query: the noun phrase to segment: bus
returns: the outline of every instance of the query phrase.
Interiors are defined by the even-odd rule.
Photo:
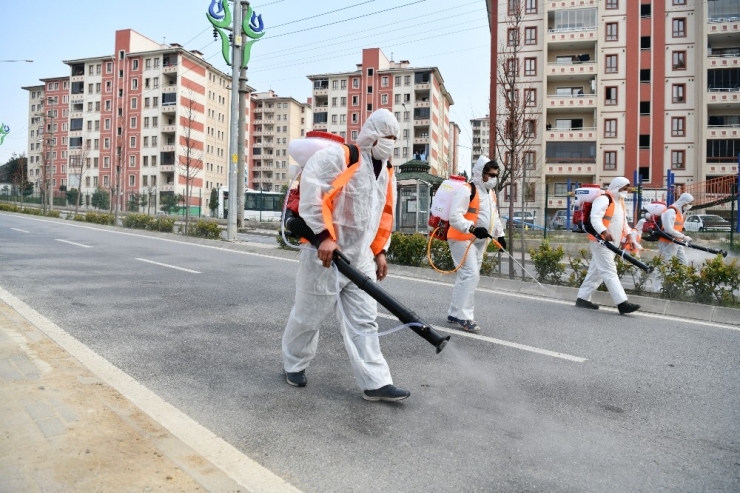
[[[271,222],[281,220],[284,195],[278,192],[267,192],[247,189],[245,192],[245,205],[244,220]],[[229,189],[226,185],[218,188],[218,199],[217,218],[224,219],[228,217],[228,205]]]

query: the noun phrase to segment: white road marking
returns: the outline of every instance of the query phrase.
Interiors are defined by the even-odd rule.
[[[587,362],[587,358],[578,357],[566,354],[512,342],[481,335],[448,328],[435,325],[431,325],[435,330],[455,335],[484,341],[521,350],[579,363]],[[378,317],[398,321],[395,317],[380,313],[379,312]]]
[[[73,245],[85,248],[93,248],[90,246],[86,245],[69,241],[60,239],[56,239],[55,241],[56,241]]]
[[[137,237],[189,246],[193,246],[203,248],[244,255],[268,258],[280,261],[284,261],[297,263],[298,259],[283,258],[267,254],[234,250],[213,245],[206,245],[159,237],[99,228],[71,223],[67,221],[60,222],[44,220],[39,218],[22,216],[23,219],[50,223],[114,234]],[[629,315],[636,316],[649,317],[695,325],[740,331],[740,326],[706,321],[696,319],[682,318],[638,311]],[[523,299],[529,299],[543,302],[567,305],[572,305],[573,302],[506,291],[501,291],[485,288],[475,288],[479,291]],[[393,274],[388,275],[394,278],[434,284],[450,287],[450,283]],[[0,213],[0,216],[20,217],[14,214]],[[616,312],[616,310],[601,306],[601,308],[610,311]]]
[[[171,265],[158,262],[140,258],[136,258],[136,260],[164,267],[170,268],[187,272],[196,274],[200,274],[201,272],[189,269]]]
[[[297,488],[251,459],[206,428],[167,402],[140,383],[86,346],[4,289],[0,287],[0,298],[65,350],[81,362],[96,375],[120,393],[197,453],[220,469],[233,480],[250,492],[261,493],[302,493]]]
[[[29,233],[28,231],[16,228],[9,228],[12,230],[24,233]]]

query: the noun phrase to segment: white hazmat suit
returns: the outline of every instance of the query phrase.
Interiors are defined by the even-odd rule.
[[[504,235],[503,229],[500,221],[494,191],[489,191],[484,184],[482,175],[484,166],[491,160],[485,156],[481,156],[472,169],[472,186],[476,186],[476,192],[480,199],[479,213],[475,224],[471,221],[463,218],[469,207],[471,189],[466,186],[459,186],[454,191],[450,207],[450,226],[459,231],[468,232],[471,226],[486,228],[493,237],[497,238]],[[461,320],[474,320],[474,294],[480,278],[480,271],[488,240],[475,239],[473,246],[469,250],[464,263],[457,272],[451,303],[448,312],[448,316]],[[463,241],[448,239],[451,255],[456,266],[460,264],[470,241]]]
[[[291,373],[303,371],[316,355],[320,324],[336,311],[344,341],[356,381],[362,390],[375,390],[392,383],[389,368],[381,352],[378,337],[359,335],[347,327],[337,309],[337,271],[333,268],[324,268],[314,249],[301,250],[296,282],[296,298],[282,339],[282,348],[285,371]],[[359,133],[356,143],[360,150],[360,162],[354,165],[358,167],[351,179],[335,196],[332,218],[336,234],[335,241],[353,266],[372,279],[376,279],[376,269],[371,245],[376,235],[385,203],[389,177],[386,159],[376,179],[371,153],[372,146],[379,138],[399,135],[399,124],[391,112],[381,109],[371,114]],[[318,235],[326,229],[322,215],[322,199],[334,181],[347,167],[343,146],[331,146],[317,152],[308,160],[302,174],[299,213],[309,227]],[[342,305],[348,320],[356,330],[364,334],[377,334],[377,302],[345,277],[339,274],[339,291]],[[395,177],[392,181],[395,202]]]
[[[682,233],[675,230],[676,212],[672,207],[668,207],[661,215],[661,221],[664,232],[676,239],[687,241],[691,241],[691,238]],[[688,265],[688,261],[686,256],[684,247],[675,243],[668,243],[661,241],[659,244],[659,254],[667,261],[676,256],[683,265]],[[684,192],[673,205],[678,208],[684,213],[687,211],[686,206],[694,201],[693,195]]]
[[[618,276],[615,261],[615,253],[604,246],[595,241],[590,242],[591,259],[586,277],[578,292],[577,297],[590,302],[592,293],[604,282],[615,304],[618,305],[627,300],[627,296]],[[608,188],[608,192],[612,194],[615,204],[613,216],[608,227],[602,222],[609,205],[609,199],[605,194],[593,200],[590,216],[591,223],[595,231],[600,234],[604,233],[607,229],[613,238],[612,245],[619,247],[622,237],[629,237],[631,230],[626,219],[626,212],[623,201],[620,197],[619,190],[629,184],[629,180],[623,177],[618,177],[613,179]]]

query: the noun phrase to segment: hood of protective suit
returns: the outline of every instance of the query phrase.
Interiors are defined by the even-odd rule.
[[[615,177],[611,182],[608,188],[608,191],[614,193],[618,193],[620,189],[630,184],[630,182],[627,178],[623,177]]]
[[[691,194],[687,193],[683,193],[673,205],[677,207],[681,207],[694,201],[694,197]]]
[[[486,190],[483,179],[483,171],[486,164],[491,161],[487,156],[481,155],[473,167],[471,171],[471,182],[473,183],[482,190]]]
[[[386,109],[380,109],[373,112],[367,119],[360,132],[356,141],[359,148],[366,149],[370,149],[378,138],[389,136],[394,136],[398,139],[400,136],[400,127],[398,122],[392,113]]]

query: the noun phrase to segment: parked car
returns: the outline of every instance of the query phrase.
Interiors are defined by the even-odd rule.
[[[567,214],[567,210],[558,210],[555,214],[550,221],[550,229],[566,229]],[[578,228],[576,217],[576,213],[579,212],[575,209],[571,212],[570,223],[571,230],[577,230]]]
[[[706,214],[702,214],[698,215],[690,215],[686,217],[684,224],[684,229],[687,231],[696,231],[700,232],[707,231],[712,231],[729,232],[731,229],[731,223],[725,219],[718,215]]]

